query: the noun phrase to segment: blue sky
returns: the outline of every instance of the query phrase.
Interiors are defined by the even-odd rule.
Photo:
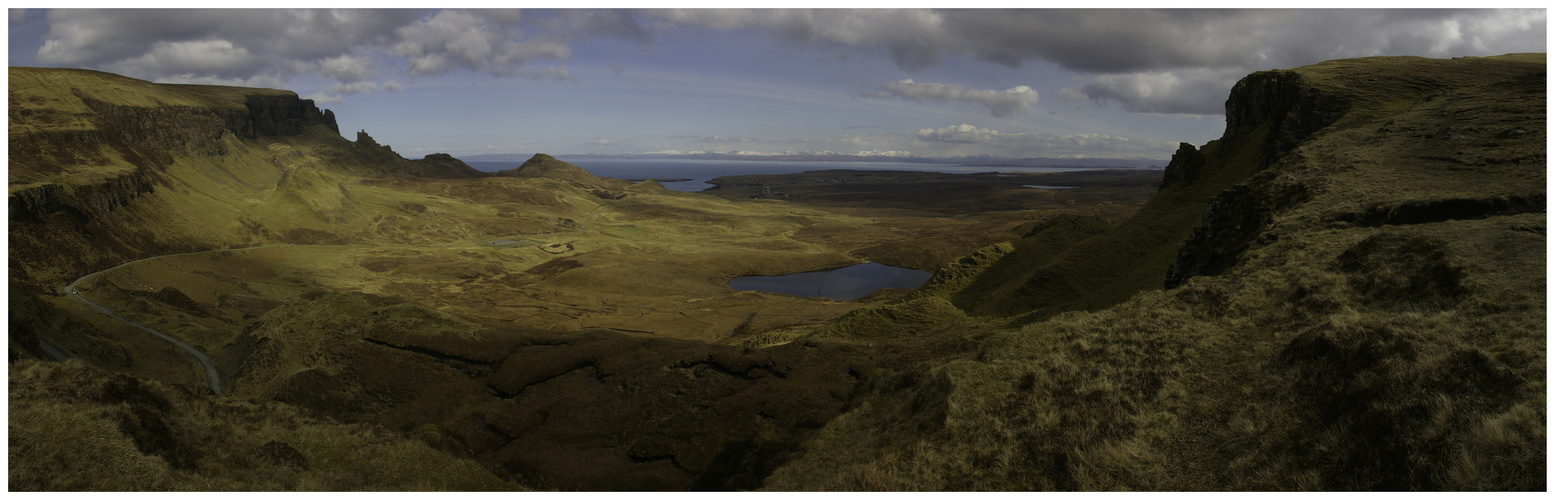
[[[904,152],[920,156],[987,155],[1014,157],[1169,157],[1179,141],[1200,144],[1219,136],[1224,126],[1223,100],[1236,80],[1252,71],[1299,66],[1336,58],[1387,55],[1449,57],[1547,51],[1546,10],[949,10],[901,9],[824,10],[600,9],[566,10],[186,10],[9,9],[9,64],[99,69],[157,82],[241,85],[290,89],[336,112],[342,131],[364,130],[409,158],[431,153],[643,153],[665,151],[834,152]]]

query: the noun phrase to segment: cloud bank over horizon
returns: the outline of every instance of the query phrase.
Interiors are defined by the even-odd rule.
[[[899,137],[957,122],[977,129],[1012,128],[1027,136],[1154,136],[1134,144],[1170,143],[1158,154],[1169,154],[1176,142],[1164,139],[1170,119],[1191,125],[1199,136],[1208,125],[1194,120],[1222,115],[1225,96],[1236,81],[1252,71],[1300,66],[1332,59],[1384,55],[1443,57],[1546,51],[1545,9],[1163,10],[1109,9],[647,9],[643,10],[167,9],[10,9],[11,61],[26,64],[96,69],[158,82],[297,88],[319,102],[344,105],[357,99],[405,99],[464,86],[468,92],[498,92],[494,87],[569,85],[585,104],[627,114],[640,107],[676,114],[668,105],[619,103],[605,93],[642,93],[642,99],[664,100],[695,92],[708,100],[674,109],[708,108],[765,118],[784,114],[783,106],[820,106],[828,114],[855,113],[872,116],[848,126],[894,126],[886,116],[913,117],[895,132]],[[610,125],[570,141],[595,150],[659,142],[665,137],[758,136],[756,131],[726,129],[728,120],[681,117],[684,122],[701,120],[705,128],[647,138]],[[682,75],[684,82],[658,87],[647,76],[656,72]],[[909,141],[921,148],[949,148],[950,140]],[[735,111],[728,99],[754,101],[751,111]],[[697,80],[699,75],[736,82],[719,86]],[[1147,119],[1124,123],[1129,115],[1180,117]],[[959,129],[929,137],[958,137]],[[1077,126],[1072,134],[1055,128]]]
[[[864,97],[879,98],[897,97],[914,102],[929,101],[962,101],[981,104],[987,107],[994,117],[1009,118],[1021,113],[1030,106],[1039,103],[1038,92],[1025,85],[1021,85],[1001,91],[989,90],[965,90],[963,86],[956,84],[918,83],[910,78],[878,85],[879,92],[859,94]]]

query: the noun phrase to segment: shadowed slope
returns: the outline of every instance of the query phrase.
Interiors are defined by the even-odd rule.
[[[1227,136],[1198,151],[1186,145],[1175,157],[1162,193],[1128,222],[1070,247],[1050,260],[1017,293],[980,292],[983,273],[1007,273],[1010,259],[1041,261],[1006,248],[993,248],[941,273],[944,287],[905,302],[858,310],[819,331],[836,336],[866,336],[874,342],[929,332],[967,332],[938,323],[916,327],[897,310],[924,311],[944,293],[978,311],[985,299],[1004,311],[1078,309],[990,335],[966,358],[918,370],[884,373],[869,380],[850,410],[814,435],[803,456],[768,477],[768,489],[1351,490],[1544,490],[1546,473],[1545,58],[1543,53],[1460,59],[1366,58],[1253,74],[1239,83],[1228,102]],[[1196,210],[1199,227],[1181,222]],[[1125,260],[1100,263],[1091,253]]]
[[[454,458],[426,443],[370,425],[339,423],[287,405],[215,398],[201,388],[171,386],[91,369],[74,362],[63,364],[23,361],[11,365],[9,385],[9,489],[16,491],[99,491],[232,490],[300,491],[384,489],[462,491],[523,489],[518,485],[500,480],[469,459]]]

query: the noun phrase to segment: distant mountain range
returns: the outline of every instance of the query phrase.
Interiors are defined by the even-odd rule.
[[[989,166],[1044,167],[1147,168],[1164,168],[1168,161],[1146,158],[1012,158],[985,155],[967,156],[934,157],[837,153],[828,152],[806,152],[794,154],[752,154],[744,152],[691,152],[671,154],[654,153],[644,154],[562,154],[555,157],[565,160],[596,159],[659,159],[777,161],[836,161],[859,162],[895,162]],[[461,160],[468,162],[524,162],[533,155],[526,154],[486,154],[459,156]]]

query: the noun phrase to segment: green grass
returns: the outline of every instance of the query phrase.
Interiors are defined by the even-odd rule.
[[[1351,112],[1255,176],[1261,130],[1237,140],[1234,152],[1204,148],[1216,178],[1196,189],[1165,190],[1130,221],[1064,249],[1021,255],[1016,246],[1037,247],[1043,236],[990,247],[941,271],[934,294],[950,293],[968,311],[1037,311],[1023,327],[993,332],[964,358],[877,374],[843,414],[807,442],[802,457],[773,472],[764,487],[787,490],[1544,490],[1546,470],[1545,214],[1542,209],[1450,200],[1499,200],[1514,195],[1543,196],[1543,160],[1541,135],[1503,133],[1513,127],[1544,131],[1542,108],[1543,54],[1457,61],[1391,58],[1344,61],[1297,69],[1309,86],[1352,97]],[[1210,196],[1238,181],[1255,188],[1279,184],[1305,186],[1311,196],[1304,203],[1276,210],[1228,269],[1162,291],[1164,272]],[[909,300],[847,315],[852,331],[887,330],[895,325],[888,310],[917,307]],[[987,282],[1018,281],[1035,268],[1044,281],[1010,293]]]
[[[12,491],[166,491],[171,490],[350,491],[373,490],[428,491],[514,490],[523,488],[500,480],[472,461],[451,456],[419,441],[367,424],[343,424],[310,416],[288,405],[200,396],[181,386],[173,387],[87,368],[75,362],[64,365],[23,361],[10,368],[9,486]]]
[[[15,489],[515,489],[456,453],[461,449],[503,462],[491,470],[543,468],[573,484],[620,479],[591,477],[590,463],[614,471],[658,470],[686,485],[699,473],[778,490],[1546,490],[1547,346],[1543,55],[1448,61],[1398,57],[1345,61],[1292,70],[1303,90],[1347,97],[1348,112],[1274,161],[1263,156],[1280,129],[1268,122],[1203,148],[1204,166],[1195,182],[1167,187],[1129,219],[1114,225],[1100,210],[997,226],[1014,236],[950,262],[928,287],[901,299],[867,305],[822,305],[724,290],[726,276],[854,261],[886,223],[929,233],[952,224],[918,226],[884,217],[797,212],[790,203],[732,201],[639,188],[636,196],[607,200],[573,182],[554,179],[485,179],[455,182],[364,178],[346,171],[298,172],[332,154],[302,141],[233,155],[284,185],[252,194],[286,221],[253,209],[210,163],[181,160],[170,168],[196,179],[112,214],[99,232],[165,216],[174,230],[128,234],[96,260],[175,247],[283,239],[287,231],[355,228],[347,240],[399,245],[349,255],[293,254],[291,263],[262,260],[277,277],[253,294],[280,297],[225,350],[240,362],[236,400],[65,364],[18,363],[11,367],[11,483]],[[1223,205],[1269,209],[1241,236],[1197,239],[1229,262],[1165,289],[1166,272],[1221,193]],[[459,314],[465,298],[503,289],[546,296],[493,328]],[[592,332],[525,337],[518,320],[577,327],[620,326],[645,336],[672,332],[738,348]],[[636,442],[640,416],[578,429],[568,425],[645,403],[676,431]],[[477,243],[497,234],[526,234],[575,247],[562,257],[517,258],[537,248],[491,249]],[[191,281],[191,291],[144,290],[170,309],[215,297],[224,284]],[[285,279],[307,279],[338,289],[387,275],[376,294],[297,292]],[[110,335],[66,346],[126,366],[151,358],[89,348],[117,338]],[[11,243],[30,264],[55,236],[33,232]],[[813,412],[818,399],[840,406],[781,429],[762,427],[798,411]],[[1287,188],[1307,193],[1288,207],[1249,198]],[[392,426],[394,431],[315,418],[313,411]],[[670,304],[631,320],[624,304]],[[673,449],[695,469],[694,473],[654,450]],[[768,399],[768,386],[794,389],[792,399]],[[121,293],[126,304],[139,300],[126,273]],[[17,310],[65,307],[12,299]],[[542,431],[535,449],[508,446]],[[230,272],[237,259],[198,262]],[[226,236],[187,241],[208,226]],[[511,357],[518,347],[542,354],[534,360]],[[179,206],[202,209],[198,215],[168,216]],[[51,318],[52,329],[91,324]],[[573,229],[592,211],[588,235]]]

